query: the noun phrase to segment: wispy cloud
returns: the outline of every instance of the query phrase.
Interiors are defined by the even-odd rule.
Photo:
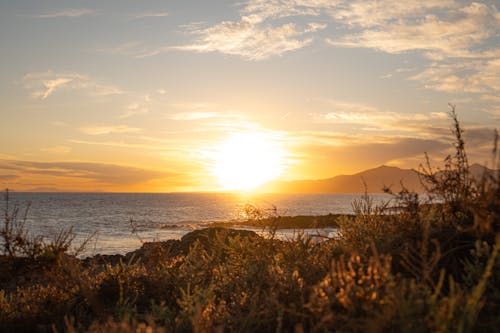
[[[193,44],[173,47],[174,49],[186,51],[192,51],[201,53],[214,52],[219,52],[224,54],[240,56],[249,60],[263,60],[274,56],[278,56],[290,51],[299,49],[311,43],[312,39],[308,37],[303,37],[311,30],[303,29],[299,29],[294,23],[289,23],[274,27],[270,25],[261,26],[251,21],[249,18],[245,17],[235,22],[231,21],[223,22],[209,28],[197,30],[190,32],[193,34],[199,35],[199,37]]]
[[[329,15],[339,22],[353,26],[370,27],[377,26],[381,26],[391,22],[396,22],[409,17],[423,17],[429,10],[444,9],[449,9],[457,6],[457,1],[453,0],[444,0],[432,2],[431,1],[409,0],[405,1],[391,0],[344,0],[336,1],[335,7],[328,11]]]
[[[323,23],[314,23],[314,22],[308,24],[306,29],[305,30],[306,33],[314,32],[326,29],[328,26],[327,24]]]
[[[327,24],[323,22],[310,21],[304,26],[300,26],[292,22],[279,23],[279,19],[295,16],[305,16],[311,18],[319,16],[322,10],[335,8],[337,1],[325,0],[271,0],[267,1],[259,0],[250,0],[240,11],[240,19],[235,21],[224,21],[209,27],[204,27],[198,22],[187,26],[187,33],[199,36],[193,43],[174,47],[174,49],[201,53],[214,52],[239,56],[247,60],[264,60],[276,56],[280,56],[288,52],[300,49],[312,43],[312,34],[327,28]]]
[[[184,28],[187,33],[197,36],[192,43],[174,47],[174,49],[201,53],[214,52],[238,56],[247,60],[263,60],[306,47],[329,25],[340,27],[334,35],[327,31],[320,34],[327,44],[338,47],[367,48],[393,54],[414,52],[431,61],[431,66],[426,69],[413,68],[412,71],[422,71],[411,78],[420,81],[428,89],[451,92],[455,91],[479,93],[490,93],[498,90],[498,75],[497,60],[500,56],[496,41],[500,24],[500,14],[497,7],[483,2],[467,2],[459,0],[426,1],[416,0],[402,1],[392,0],[250,0],[241,4],[238,20],[220,22],[207,27],[198,22]],[[305,24],[301,26],[297,24],[297,16]],[[389,73],[382,78],[391,78],[396,73]]]
[[[53,120],[55,121],[50,121],[49,124],[53,126],[60,127],[65,127],[69,125],[66,122],[57,120]]]
[[[379,137],[370,142],[358,142],[357,144],[341,145],[305,145],[309,148],[305,150],[311,157],[324,156],[337,161],[334,163],[339,163],[339,160],[345,159],[346,164],[355,164],[353,161],[364,162],[359,165],[366,165],[366,162],[379,165],[395,159],[418,156],[423,157],[425,152],[438,152],[449,148],[449,144],[440,140],[405,137]]]
[[[464,62],[435,62],[428,68],[422,72],[411,77],[410,79],[420,81],[424,83],[425,87],[433,90],[449,92],[488,93],[494,93],[500,91],[500,58],[495,59],[481,60],[476,60]]]
[[[394,125],[394,122],[398,122],[419,121],[426,121],[438,119],[448,119],[446,113],[439,113],[435,112],[428,114],[405,114],[387,111],[386,112],[378,111],[368,111],[368,112],[360,110],[354,111],[339,110],[326,113],[320,115],[320,119],[331,122],[347,124],[358,124],[366,126],[369,128],[373,129],[380,126],[385,127]]]
[[[149,113],[150,110],[148,105],[143,103],[133,103],[128,106],[126,111],[119,116],[119,118],[123,119],[138,115],[145,114]]]
[[[130,41],[118,45],[102,47],[90,50],[90,52],[101,54],[118,55],[123,56],[127,56],[138,59],[145,58],[157,55],[164,52],[171,50],[171,48],[166,46],[154,47],[148,46],[141,42],[134,41]]]
[[[144,115],[149,113],[157,107],[164,107],[166,102],[165,99],[166,95],[166,91],[162,89],[157,89],[142,95],[134,94],[131,95],[135,95],[131,101],[125,106],[125,110],[117,117],[120,119],[124,119],[141,115]]]
[[[382,163],[396,162],[415,166],[421,161],[424,152],[435,153],[435,156],[445,156],[451,152],[452,144],[452,138],[449,126],[449,114],[445,112],[406,113],[381,110],[375,107],[360,103],[335,100],[324,100],[322,110],[326,107],[332,109],[310,114],[312,122],[317,124],[323,128],[322,124],[328,124],[329,131],[298,131],[291,134],[290,144],[296,147],[295,150],[304,152],[300,159],[316,159],[315,163],[319,163],[316,156],[333,156],[331,163],[345,163],[349,165],[372,163],[373,167]],[[464,136],[468,144],[467,149],[474,161],[484,163],[488,158],[492,147],[494,127],[466,124]],[[356,154],[363,154],[362,158]],[[435,162],[442,163],[439,159]]]
[[[101,96],[121,94],[124,92],[121,89],[115,86],[101,83],[92,79],[86,75],[75,73],[59,73],[51,71],[44,72],[35,72],[29,73],[24,76],[23,81],[25,88],[31,91],[32,98],[45,99],[52,95],[57,91],[62,90],[70,90],[83,91],[92,96]]]
[[[216,104],[207,102],[184,102],[180,103],[172,103],[169,105],[176,109],[197,110],[204,110],[213,109],[219,107]]]
[[[335,132],[350,135],[354,133],[363,141],[368,139],[377,133],[390,132],[399,135],[403,135],[420,137],[439,138],[448,135],[447,125],[449,116],[446,112],[433,112],[411,113],[396,112],[388,110],[381,110],[373,106],[362,103],[330,99],[321,101],[323,109],[327,108],[322,112],[314,112],[309,114],[311,121],[318,124],[329,124],[336,125]],[[432,126],[437,126],[441,129],[445,128],[447,130],[442,131],[437,135]]]
[[[71,152],[72,150],[72,148],[67,146],[57,145],[59,146],[45,147],[40,149],[40,151],[53,154],[67,154]]]
[[[433,61],[430,67],[419,74],[412,76],[412,79],[421,81],[426,88],[441,91],[479,93],[498,91],[498,69],[497,60],[500,56],[500,52],[494,40],[498,35],[500,24],[500,14],[495,6],[477,2],[467,3],[456,0],[429,2],[413,0],[409,1],[382,0],[380,1],[358,1],[342,2],[337,10],[330,14],[337,23],[350,25],[352,32],[333,38],[327,38],[326,43],[339,47],[368,48],[394,54],[409,52],[416,52]]]
[[[77,9],[73,8],[74,9],[66,9],[43,14],[35,15],[31,17],[44,19],[45,18],[74,18],[83,16],[88,15],[95,15],[96,11],[89,9],[81,8]]]
[[[156,12],[148,12],[135,15],[134,16],[135,19],[152,18],[166,17],[170,15],[169,14],[167,11],[160,11]]]
[[[118,125],[114,126],[94,126],[84,127],[80,129],[81,132],[88,135],[101,135],[116,134],[137,133],[142,131],[142,129],[133,127],[131,127],[124,125]]]
[[[178,102],[169,104],[171,108],[179,111],[167,115],[168,119],[180,121],[208,120],[212,120],[216,123],[230,119],[236,120],[245,118],[245,116],[237,112],[225,110],[223,106],[208,102]],[[203,126],[209,126],[209,123],[204,123]]]
[[[270,19],[278,19],[296,16],[307,16],[312,17],[319,16],[324,11],[331,11],[337,8],[340,1],[336,0],[250,0],[242,10],[242,14],[249,16],[254,21],[261,22]]]
[[[390,53],[398,53],[416,50],[425,51],[425,55],[430,58],[437,59],[452,57],[474,56],[483,57],[489,53],[471,53],[470,49],[495,35],[500,21],[497,9],[480,3],[473,3],[468,6],[460,8],[453,2],[437,2],[433,4],[427,4],[421,1],[408,3],[402,2],[395,6],[379,1],[375,6],[373,2],[352,3],[344,12],[336,13],[333,17],[341,22],[345,22],[361,27],[361,32],[347,35],[336,39],[327,39],[327,42],[335,46],[371,48]],[[429,9],[435,9],[435,7],[446,8],[445,14],[439,15],[435,12],[428,12]],[[383,5],[388,9],[381,10],[377,15],[377,8]],[[399,20],[393,20],[396,16]]]
[[[42,83],[45,89],[45,91],[38,91],[34,92],[34,96],[38,98],[44,99],[51,95],[56,89],[64,86],[71,82],[75,79],[74,75],[73,77],[63,77],[52,79],[44,80]]]
[[[445,139],[436,137],[414,137],[407,135],[370,135],[368,140],[363,135],[338,133],[330,131],[326,132],[316,131],[299,131],[289,135],[287,147],[293,147],[296,163],[292,166],[295,177],[299,179],[303,178],[308,179],[312,173],[318,178],[326,178],[336,174],[351,173],[356,170],[362,171],[367,168],[379,166],[383,164],[393,164],[397,160],[401,166],[414,167],[423,159],[425,152],[440,156],[451,146]],[[409,159],[412,163],[406,163]]]
[[[16,179],[20,177],[16,175],[6,174],[1,174],[0,177],[0,181],[11,181]]]
[[[132,143],[121,141],[101,141],[79,140],[75,140],[73,139],[69,142],[76,144],[88,145],[97,146],[103,146],[119,148],[124,148],[139,149],[142,151],[160,151],[164,152],[166,150],[165,145],[151,144]]]
[[[72,144],[79,145],[92,146],[101,149],[101,147],[107,147],[115,149],[140,152],[144,156],[148,156],[166,160],[170,166],[177,165],[178,170],[180,165],[191,164],[197,161],[196,149],[207,142],[213,142],[213,137],[206,139],[203,137],[198,137],[195,139],[186,139],[179,136],[179,134],[185,134],[186,131],[180,131],[177,133],[162,133],[160,137],[153,137],[141,135],[134,135],[126,138],[120,137],[114,140],[78,140],[72,139],[68,141]]]
[[[207,111],[205,112],[185,112],[172,114],[169,118],[169,119],[176,120],[185,120],[183,121],[200,120],[205,119],[214,118],[218,116],[218,114],[214,112]]]
[[[313,37],[304,35],[326,29],[325,16],[339,24],[362,30],[358,33],[350,33],[337,39],[327,39],[328,43],[342,46],[375,48],[393,52],[400,52],[409,48],[427,48],[429,43],[435,41],[433,48],[440,46],[443,41],[425,39],[438,22],[428,12],[437,10],[457,8],[456,0],[444,0],[436,3],[413,0],[403,2],[395,0],[360,1],[344,0],[268,0],[249,0],[240,11],[240,21],[225,21],[208,28],[200,28],[198,24],[188,31],[201,36],[193,44],[177,47],[177,49],[201,52],[211,52],[215,51],[227,54],[238,55],[251,60],[259,60],[307,46],[311,43]],[[277,26],[276,22],[298,16],[313,21],[307,24],[306,28],[301,29],[289,22]],[[463,9],[464,13],[479,20],[484,19],[485,11],[480,5],[469,9]],[[419,39],[412,38],[420,34],[427,45],[418,45]],[[281,48],[282,52],[276,52],[271,45]],[[427,23],[412,23],[423,18]],[[319,23],[314,21],[321,15],[323,22]],[[279,32],[283,30],[288,31],[287,35]],[[261,41],[270,41],[261,46]],[[451,49],[449,42],[444,46]],[[409,40],[413,46],[406,46]],[[390,37],[385,39],[380,37],[385,35]],[[449,36],[445,31],[443,37]],[[451,30],[449,26],[443,30]],[[471,33],[470,29],[463,33]],[[449,32],[455,35],[459,33]]]
[[[16,176],[35,175],[41,175],[45,177],[50,177],[81,178],[105,184],[124,185],[129,185],[147,182],[156,179],[169,177],[175,174],[168,172],[113,164],[78,162],[42,162],[15,160],[0,160],[0,170],[16,170]]]

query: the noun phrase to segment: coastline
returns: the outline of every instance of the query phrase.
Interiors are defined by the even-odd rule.
[[[329,227],[336,228],[338,227],[338,220],[344,218],[351,219],[355,218],[354,214],[328,214],[326,215],[307,215],[285,216],[275,216],[256,219],[250,219],[243,221],[235,221],[213,222],[207,224],[206,227],[268,227],[278,229],[304,229],[325,228]]]

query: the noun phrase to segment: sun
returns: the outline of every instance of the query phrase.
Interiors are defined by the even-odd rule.
[[[281,174],[284,168],[284,150],[278,142],[269,135],[262,133],[253,133],[234,133],[224,142],[215,148],[214,165],[213,172],[222,187],[223,190],[250,190],[276,178]]]

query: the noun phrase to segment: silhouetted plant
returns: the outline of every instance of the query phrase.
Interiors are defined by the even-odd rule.
[[[11,205],[9,191],[7,188],[4,193],[4,200],[5,206],[3,210],[3,223],[0,229],[0,234],[2,241],[3,253],[10,256],[16,256],[23,255],[34,258],[40,255],[43,251],[43,242],[42,237],[30,235],[26,228],[26,222],[30,207],[29,203],[23,211],[18,204]]]

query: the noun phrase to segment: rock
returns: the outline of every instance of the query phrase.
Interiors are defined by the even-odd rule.
[[[96,273],[105,269],[106,265],[130,264],[139,261],[148,268],[155,268],[160,261],[181,255],[188,254],[193,245],[197,242],[209,253],[216,244],[228,244],[230,239],[237,237],[242,238],[261,238],[255,232],[247,230],[239,230],[220,227],[212,227],[193,231],[185,235],[179,240],[170,240],[159,242],[146,242],[138,249],[127,254],[103,255],[98,254],[81,260],[75,257],[63,254],[55,259],[33,259],[22,257],[0,256],[0,290],[13,291],[18,287],[47,283],[47,273],[57,266],[74,267],[90,268]]]
[[[180,249],[183,253],[187,254],[192,245],[197,241],[208,251],[213,246],[216,241],[221,241],[227,244],[229,239],[237,237],[244,238],[261,238],[255,232],[247,230],[243,230],[229,229],[221,227],[215,227],[211,228],[208,228],[196,230],[185,235],[181,238],[180,243]]]
[[[147,242],[142,245],[140,249],[127,253],[125,257],[127,261],[140,260],[149,260],[165,258],[176,256],[180,254],[179,248],[180,240],[166,240],[168,241],[154,242]]]
[[[105,255],[97,254],[92,257],[88,257],[84,259],[83,258],[83,263],[84,267],[88,267],[92,265],[103,266],[107,264],[113,265],[111,266],[117,265],[121,262],[127,263],[126,262],[125,256],[119,254],[109,255]]]

